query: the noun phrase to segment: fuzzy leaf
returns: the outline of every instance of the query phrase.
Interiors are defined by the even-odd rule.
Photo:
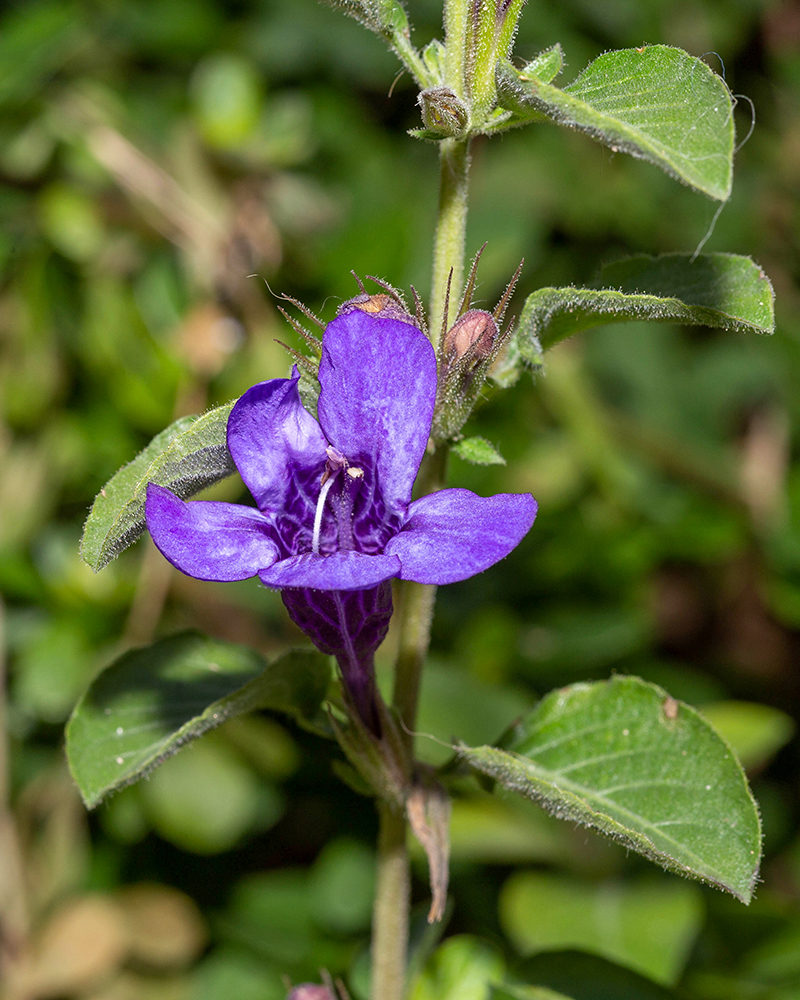
[[[226,441],[227,420],[233,406],[231,402],[199,416],[182,417],[157,435],[135,459],[120,469],[106,484],[95,499],[84,527],[81,548],[81,556],[96,573],[139,538],[145,529],[145,509],[146,489],[149,481],[167,487],[184,500],[236,472]]]
[[[451,449],[454,454],[472,464],[481,465],[505,465],[506,461],[494,445],[484,438],[478,436],[463,439],[455,444]]]
[[[668,254],[657,257],[639,256],[617,262],[604,268],[599,275],[603,288],[540,288],[526,299],[517,328],[517,344],[523,358],[530,364],[541,364],[541,352],[573,334],[595,326],[628,321],[655,321],[708,326],[735,332],[773,333],[774,327],[774,298],[771,283],[759,266],[748,257],[719,253],[700,255],[694,261],[687,254]]]
[[[530,797],[556,816],[593,827],[671,870],[727,890],[744,902],[750,902],[756,878],[761,850],[760,820],[742,769],[731,750],[697,711],[670,698],[662,689],[633,677],[616,677],[606,682],[576,684],[549,694],[521,723],[515,725],[499,747],[460,748],[461,755],[477,770],[493,778],[505,788]]]
[[[499,102],[513,114],[504,127],[548,118],[558,123],[584,132],[613,150],[620,150],[654,164],[678,180],[721,202],[731,195],[734,143],[733,109],[730,93],[724,81],[699,59],[666,44],[606,52],[587,66],[574,82],[562,90],[524,70],[518,71],[509,63],[501,63],[498,75]]]
[[[99,675],[79,701],[67,726],[66,745],[70,768],[87,808],[94,808],[107,794],[134,782],[178,751],[182,746],[237,714],[264,708],[285,712],[300,718],[311,718],[323,699],[331,673],[328,658],[312,650],[291,650],[268,664],[257,652],[239,645],[215,640],[192,631],[165,638],[150,646],[126,652]]]

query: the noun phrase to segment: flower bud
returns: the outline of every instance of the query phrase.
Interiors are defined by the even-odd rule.
[[[497,325],[492,314],[483,310],[472,309],[466,312],[445,334],[443,352],[446,363],[451,364],[459,360],[469,352],[477,362],[491,354],[498,332]]]
[[[342,316],[357,310],[361,311],[379,318],[388,318],[415,325],[416,321],[414,317],[410,315],[399,301],[387,293],[381,293],[373,295],[363,293],[342,303],[337,310],[337,316]]]
[[[483,385],[491,368],[508,337],[508,331],[500,332],[496,315],[483,310],[471,309],[462,315],[443,337],[439,353],[439,386],[432,432],[435,441],[452,440],[467,419],[480,394]]]
[[[468,125],[469,115],[466,104],[448,87],[441,86],[423,90],[418,96],[418,104],[420,105],[422,118],[426,128],[444,137],[457,137],[464,133]]]
[[[308,983],[304,983],[294,987],[288,995],[287,1000],[336,1000],[330,991],[326,986]]]

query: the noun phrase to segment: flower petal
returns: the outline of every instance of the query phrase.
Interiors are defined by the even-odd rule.
[[[219,581],[243,580],[256,575],[258,571],[272,565],[278,557],[278,547],[270,536],[270,523],[264,515],[254,508],[228,503],[204,501],[185,502],[163,487],[150,483],[147,489],[146,514],[148,528],[156,545],[168,561],[184,573],[202,580]]]
[[[310,502],[312,519],[325,459],[326,441],[318,423],[302,406],[298,389],[299,374],[295,367],[292,378],[266,381],[251,388],[238,400],[229,417],[227,432],[228,446],[238,470],[260,509],[275,512],[295,507],[299,494],[303,499],[302,507]]]
[[[398,575],[400,571],[400,561],[397,557],[383,554],[369,555],[353,551],[340,551],[327,556],[308,554],[291,557],[280,561],[258,574],[266,585],[276,588],[296,587],[323,590],[358,590],[373,587],[383,581]]]
[[[361,461],[375,471],[383,499],[392,512],[404,513],[411,496],[411,490],[428,441],[436,392],[437,371],[434,349],[422,332],[410,324],[390,319],[383,319],[355,310],[332,321],[325,330],[319,376],[321,387],[318,408],[320,423],[331,444],[356,465]]]
[[[537,504],[531,494],[500,494],[487,498],[480,497],[468,490],[452,488],[424,496],[411,504],[404,528],[386,545],[385,554],[398,556],[402,564],[400,578],[428,584],[445,584],[460,581],[485,570],[510,553],[528,532],[536,516]]]

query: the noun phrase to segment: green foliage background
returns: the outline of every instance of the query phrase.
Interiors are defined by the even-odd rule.
[[[174,418],[235,397],[256,381],[285,375],[290,360],[274,338],[295,343],[267,288],[297,296],[326,319],[355,288],[350,269],[427,293],[437,180],[435,148],[404,134],[419,123],[410,86],[382,45],[353,22],[311,0],[38,0],[7,5],[0,21],[0,578],[8,669],[9,804],[20,832],[20,858],[5,834],[6,805],[0,801],[0,902],[6,934],[34,941],[26,997],[283,998],[282,973],[302,981],[326,966],[363,997],[375,822],[371,805],[333,777],[330,745],[266,714],[228,723],[87,818],[67,775],[61,748],[63,722],[87,681],[120,650],[187,626],[273,654],[297,639],[277,597],[254,583],[212,586],[177,575],[143,542],[95,577],[77,556],[81,525],[92,498],[113,472]],[[575,946],[695,998],[786,1000],[800,995],[800,858],[797,743],[792,734],[800,706],[800,469],[794,444],[800,424],[800,214],[800,19],[789,2],[569,1],[527,5],[515,50],[525,58],[560,40],[568,58],[564,81],[605,49],[667,41],[724,68],[731,90],[753,98],[757,128],[737,157],[734,192],[705,248],[752,255],[770,276],[777,294],[778,333],[770,340],[639,323],[595,330],[549,354],[547,375],[489,399],[468,428],[497,445],[509,464],[480,469],[453,458],[449,482],[484,492],[531,490],[541,503],[538,521],[524,545],[489,574],[441,591],[419,728],[443,741],[491,742],[512,718],[554,686],[618,672],[639,674],[703,710],[742,754],[762,807],[767,850],[762,886],[750,908],[656,871],[592,836],[465,784],[453,818],[453,908],[447,933],[482,937],[452,941],[418,996],[445,996],[460,947],[492,975],[531,954]],[[652,168],[546,124],[476,145],[468,251],[487,240],[478,298],[493,304],[522,255],[526,261],[515,311],[537,286],[587,283],[602,264],[626,254],[692,250],[707,232],[717,207]],[[410,0],[419,43],[440,32],[438,3]],[[66,960],[87,933],[104,944],[93,967]],[[433,763],[447,760],[448,749],[423,738],[419,751]],[[741,99],[735,116],[740,137],[750,129],[750,105]],[[216,498],[237,499],[242,487],[233,479],[215,488]],[[425,870],[421,857],[415,897],[426,910]]]

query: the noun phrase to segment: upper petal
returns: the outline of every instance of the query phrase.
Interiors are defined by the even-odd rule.
[[[451,488],[427,495],[413,502],[410,506],[404,528],[386,545],[385,553],[398,556],[402,565],[400,578],[428,584],[445,584],[463,580],[488,568],[511,552],[532,526],[538,505],[530,494],[499,494],[485,499],[465,489]]]
[[[355,465],[361,459],[375,471],[381,496],[393,512],[404,512],[429,436],[435,399],[437,377],[435,353],[426,336],[414,326],[397,320],[375,317],[357,309],[332,321],[325,330],[319,376],[321,387],[318,409],[320,423],[329,441]]]
[[[254,508],[229,503],[202,501],[185,502],[163,487],[150,483],[147,489],[146,512],[147,525],[156,545],[169,562],[188,575],[204,580],[229,581],[248,579],[273,563],[278,557],[278,547],[270,536],[270,523],[262,513]]]
[[[259,574],[261,579],[266,585],[277,588],[296,587],[323,590],[359,590],[372,587],[399,574],[401,561],[395,556],[382,554],[369,555],[353,551],[340,551],[327,556],[310,554],[296,556],[281,560]]]
[[[266,381],[251,388],[238,400],[229,417],[227,431],[228,446],[238,470],[261,510],[279,511],[294,506],[298,498],[303,506],[310,505],[310,516],[312,520],[325,458],[326,441],[318,423],[303,407],[298,390],[299,374],[295,368],[292,378]]]

